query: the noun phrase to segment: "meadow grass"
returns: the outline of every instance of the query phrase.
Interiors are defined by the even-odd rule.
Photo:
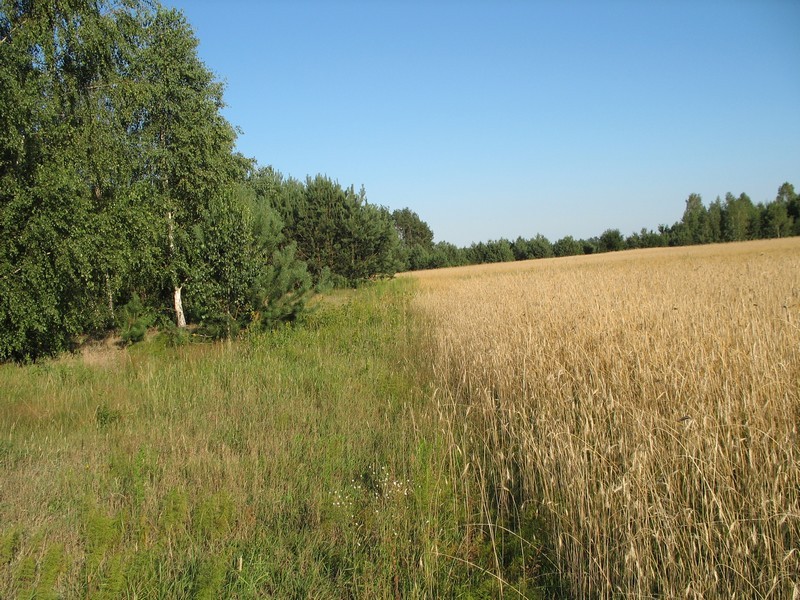
[[[475,479],[481,500],[483,528],[497,533],[509,528],[541,550],[544,564],[551,560],[557,574],[551,591],[582,598],[797,598],[800,591],[800,238],[778,241],[653,250],[414,273],[421,290],[414,304],[431,322],[436,395],[453,462],[452,472],[465,482]],[[524,526],[532,521],[539,526],[528,534]]]
[[[77,356],[28,366],[0,365],[0,598],[426,598],[493,594],[499,583],[482,560],[489,556],[487,540],[479,536],[464,544],[465,524],[474,512],[456,497],[448,473],[448,447],[426,382],[430,361],[422,328],[408,310],[415,286],[406,280],[379,284],[320,305],[304,323],[230,343],[188,345],[171,349],[158,338],[91,360]]]

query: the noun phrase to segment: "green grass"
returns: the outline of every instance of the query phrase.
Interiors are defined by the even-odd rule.
[[[373,285],[342,301],[321,304],[303,324],[229,343],[195,344],[171,349],[158,339],[135,345],[99,367],[75,358],[28,366],[0,365],[0,598],[288,598],[369,598],[494,597],[500,588],[493,571],[497,554],[480,528],[467,525],[478,510],[454,478],[426,375],[425,332],[408,310],[414,284],[406,280]],[[503,551],[518,573],[520,553]]]

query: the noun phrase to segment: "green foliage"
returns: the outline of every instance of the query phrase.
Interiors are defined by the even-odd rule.
[[[54,588],[59,578],[66,569],[67,566],[63,543],[50,546],[39,564],[39,575],[35,597],[44,600],[55,600],[60,597]]]
[[[123,557],[117,554],[109,557],[109,558],[97,580],[90,582],[89,589],[92,590],[91,597],[100,600],[113,600],[122,597],[126,584],[126,568]]]
[[[158,470],[157,463],[157,458],[152,451],[142,446],[135,454],[119,451],[112,454],[109,464],[109,469],[115,479],[119,498],[125,500],[131,507],[136,508],[140,506],[145,502],[148,489]]]
[[[235,316],[242,293],[238,293],[236,276],[241,269],[246,250],[237,234],[243,229],[236,222],[242,219],[241,203],[235,192],[235,182],[243,176],[246,165],[233,154],[235,131],[220,114],[222,103],[222,88],[195,53],[198,43],[183,15],[178,11],[158,8],[142,32],[146,41],[136,56],[131,68],[135,78],[142,82],[140,99],[143,121],[135,132],[138,145],[148,148],[143,183],[149,189],[147,209],[151,212],[155,239],[160,241],[162,268],[151,283],[153,292],[166,299],[171,298],[173,289],[186,287],[187,313],[202,314],[207,310]],[[220,262],[220,256],[231,250],[230,261]]]
[[[121,330],[121,336],[123,343],[130,344],[142,341],[144,338],[148,328],[153,325],[155,321],[155,317],[151,311],[143,304],[138,294],[134,293],[128,303],[123,306],[119,311],[118,320]]]
[[[26,556],[18,564],[14,572],[14,586],[18,592],[20,598],[35,598],[34,586],[36,578],[36,560],[31,556]]]
[[[172,348],[183,346],[189,343],[191,339],[190,333],[184,328],[179,328],[173,321],[167,321],[160,327],[160,338],[163,339],[163,342],[167,347]]]
[[[707,212],[709,242],[716,243],[723,241],[722,227],[723,221],[723,210],[720,198],[718,196],[709,206]]]
[[[100,404],[95,411],[95,420],[100,428],[104,428],[118,423],[121,418],[121,414],[120,411],[110,408],[105,404]]]
[[[609,229],[602,233],[599,239],[597,247],[599,252],[605,252],[618,251],[625,248],[625,242],[622,235],[618,229]]]
[[[102,560],[103,554],[113,542],[119,538],[117,524],[114,519],[103,514],[95,509],[91,509],[86,517],[85,526],[85,541],[87,553],[87,568],[90,570],[96,567],[98,563]]]
[[[208,543],[212,543],[221,538],[225,537],[235,523],[236,517],[236,511],[234,503],[230,495],[225,492],[219,492],[202,500],[195,510],[192,520],[194,529],[200,538]]]
[[[690,195],[686,202],[686,207],[682,220],[671,227],[660,226],[659,233],[661,240],[666,239],[670,245],[678,246],[682,245],[783,237],[800,233],[797,227],[798,219],[797,197],[791,184],[785,182],[779,189],[774,201],[755,205],[746,194],[741,194],[737,197],[731,193],[726,194],[724,202],[718,197],[707,208],[703,206],[700,196],[696,194]]]
[[[262,327],[267,326],[271,327],[278,323],[294,321],[303,313],[312,290],[312,280],[305,264],[296,258],[296,245],[290,244],[284,248],[274,251],[270,263],[266,264],[257,275],[251,291],[253,308],[256,313],[256,320]]]
[[[581,244],[571,236],[566,236],[556,241],[553,248],[554,254],[557,257],[570,256],[583,254],[583,248]]]
[[[625,247],[629,249],[646,248],[651,248],[667,246],[669,242],[668,236],[658,232],[642,228],[639,233],[635,232],[628,236],[625,241]]]
[[[188,499],[185,491],[179,488],[175,488],[168,491],[162,502],[161,509],[159,515],[159,527],[168,535],[173,536],[183,531],[188,523],[189,516]]]
[[[400,270],[417,270],[431,267],[432,255],[434,249],[433,238],[433,233],[429,226],[421,219],[417,213],[408,208],[394,210],[391,215],[392,221],[397,232],[399,241],[399,250]]]
[[[236,188],[217,199],[209,200],[203,211],[202,220],[193,227],[192,245],[202,251],[202,261],[198,261],[195,280],[186,287],[187,315],[200,322],[204,333],[215,339],[234,336],[248,316],[248,288],[254,276],[258,257],[254,254],[250,199],[243,188]]]
[[[499,240],[491,240],[485,243],[481,242],[474,244],[467,250],[467,254],[469,262],[475,264],[487,263],[508,262],[515,260],[511,243],[504,238]]]
[[[126,584],[126,560],[125,553],[119,549],[123,532],[123,520],[119,517],[109,517],[92,508],[86,516],[85,525],[85,562],[83,566],[84,576],[85,594],[91,597],[110,600],[121,597]]]
[[[408,247],[417,245],[427,249],[431,249],[433,245],[433,233],[429,226],[421,219],[417,213],[408,208],[404,208],[393,211],[392,216],[393,223],[398,233],[398,237],[403,244]]]
[[[800,235],[800,194],[796,193],[793,185],[787,182],[780,186],[776,198],[776,202],[785,203],[791,224],[791,235]]]
[[[4,31],[0,59],[1,96],[0,135],[0,220],[3,230],[0,253],[0,359],[33,359],[68,348],[74,335],[109,325],[115,289],[125,270],[123,264],[131,236],[121,234],[119,227],[130,209],[129,197],[115,182],[126,180],[131,163],[115,153],[123,151],[124,125],[111,115],[122,117],[118,85],[119,74],[130,53],[123,27],[116,28],[108,11],[97,4],[44,2],[38,3],[3,3],[0,24]],[[130,20],[135,12],[128,5],[113,3],[115,19]]]
[[[707,243],[712,239],[712,228],[708,212],[702,203],[701,195],[696,194],[691,194],[686,202],[686,207],[681,222],[676,224],[673,228],[672,235],[672,243],[675,245],[683,245]]]
[[[250,316],[261,327],[269,328],[278,323],[295,320],[305,309],[306,303],[313,290],[311,276],[308,271],[306,264],[297,257],[297,244],[293,241],[287,241],[284,234],[284,225],[279,212],[272,205],[270,199],[256,192],[251,195],[253,248],[257,266],[249,283],[248,295]]]
[[[174,289],[184,289],[187,315],[229,335],[254,315],[253,286],[261,270],[271,266],[270,282],[287,278],[275,273],[287,263],[285,252],[274,262],[272,253],[279,251],[280,231],[275,232],[267,253],[251,229],[251,204],[239,185],[252,164],[233,152],[234,130],[221,115],[222,87],[197,56],[197,41],[182,13],[148,3],[105,0],[93,4],[44,2],[34,5],[4,2],[1,7],[0,90],[0,222],[4,233],[0,245],[0,359],[32,360],[69,348],[77,335],[108,328],[116,319],[126,344],[140,341],[157,315],[170,315]],[[278,298],[280,307],[292,318],[302,310],[302,305]],[[285,293],[298,297],[304,278]],[[121,312],[114,307],[118,299],[129,300]]]
[[[438,242],[434,247],[431,253],[428,268],[450,267],[468,264],[467,249],[459,248],[452,243],[444,242]]]
[[[514,260],[521,260],[554,256],[559,257],[630,249],[737,241],[794,235],[800,235],[800,199],[791,184],[785,182],[779,189],[775,201],[754,205],[746,194],[726,194],[724,202],[719,198],[705,207],[699,194],[692,194],[688,197],[683,215],[680,221],[671,226],[661,225],[655,231],[644,228],[624,238],[617,228],[606,230],[599,237],[577,240],[567,235],[551,245],[541,234],[529,240],[519,236],[511,245]],[[464,260],[433,258],[429,261],[430,266],[451,266],[457,264],[495,262],[509,259],[503,248],[505,240],[475,243],[470,248],[450,250],[451,256],[464,255]]]
[[[285,181],[272,170],[261,170],[250,178],[249,183],[260,202],[278,211],[284,226],[283,232],[285,239],[296,245],[295,258],[305,263],[314,283],[323,283],[327,280],[352,286],[373,278],[393,275],[400,264],[399,239],[388,210],[368,203],[364,189],[356,193],[353,187],[345,189],[338,183],[324,176],[308,177],[304,185],[294,180]]]
[[[332,272],[330,268],[325,266],[317,278],[315,288],[319,293],[326,293],[337,289],[341,289],[351,287],[347,279],[341,275]]]
[[[20,548],[22,533],[17,529],[12,529],[12,530],[5,532],[0,540],[0,564],[8,564],[15,558]]]
[[[239,333],[240,329],[239,323],[232,315],[215,313],[206,318],[202,323],[198,331],[201,336],[213,340],[218,340],[237,337]]]
[[[758,215],[757,210],[750,199],[746,194],[742,194],[737,198],[728,192],[725,199],[724,210],[722,215],[723,233],[725,241],[741,241],[749,239],[754,239],[754,234],[758,228]]]
[[[223,588],[227,573],[227,563],[222,555],[208,559],[199,561],[195,583],[195,588],[193,597],[199,600],[215,600],[224,596]]]
[[[787,236],[792,234],[793,227],[793,223],[788,210],[788,204],[777,200],[762,208],[762,237],[778,238]]]
[[[541,234],[537,234],[535,238],[525,239],[520,236],[512,243],[512,249],[515,260],[522,260],[548,258],[555,256],[553,246],[549,240]]]
[[[570,236],[565,236],[552,244],[542,234],[528,240],[521,236],[509,244],[513,259],[506,250],[507,240],[480,242],[467,248],[459,248],[444,243],[436,244],[433,249],[420,252],[403,248],[402,256],[408,268],[431,268],[537,258],[558,257],[631,249],[708,243],[800,235],[800,199],[791,184],[783,183],[774,202],[754,204],[745,193],[738,197],[727,193],[724,203],[718,198],[706,208],[698,194],[691,194],[686,201],[686,208],[680,221],[671,226],[661,225],[655,230],[644,228],[625,237],[616,229],[605,230],[599,237],[577,240]]]

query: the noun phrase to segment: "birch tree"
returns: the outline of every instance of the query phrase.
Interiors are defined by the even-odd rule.
[[[142,48],[131,68],[137,85],[141,108],[135,131],[142,153],[142,176],[149,186],[151,194],[149,212],[156,217],[153,226],[162,231],[162,293],[170,297],[177,327],[185,327],[184,292],[200,282],[204,259],[198,233],[206,229],[209,203],[225,196],[235,182],[243,177],[243,165],[233,154],[235,131],[222,115],[222,86],[197,56],[197,40],[183,15],[179,11],[158,8],[152,20],[145,26]]]
[[[126,164],[117,153],[120,125],[115,107],[118,77],[127,53],[117,22],[133,14],[121,3],[42,0],[35,3],[0,1],[0,210],[0,358],[32,358],[66,348],[77,334],[108,325],[113,315],[114,284],[128,243],[118,230],[127,197],[127,179],[121,172]]]

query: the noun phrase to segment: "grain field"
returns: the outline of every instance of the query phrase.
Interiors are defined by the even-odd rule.
[[[604,598],[798,598],[800,591],[800,238],[786,240],[642,251],[416,273],[420,289],[415,305],[431,323],[436,395],[458,477],[479,480],[484,522],[498,523],[505,518],[535,518],[549,544],[545,550],[569,596]]]

